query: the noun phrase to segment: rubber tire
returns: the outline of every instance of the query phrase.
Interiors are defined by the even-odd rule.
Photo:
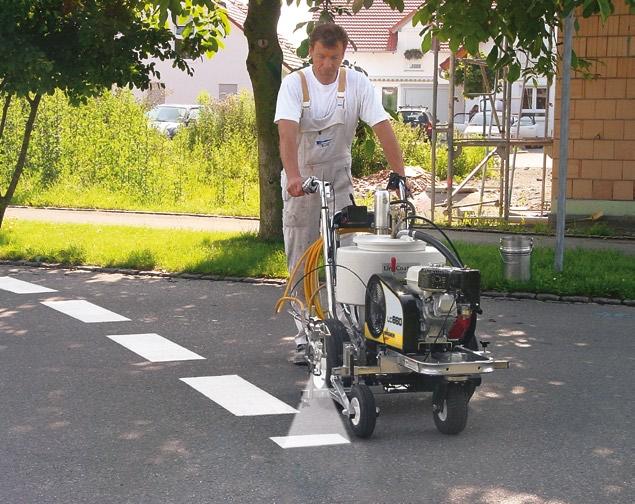
[[[325,379],[327,384],[327,388],[332,388],[330,380],[332,368],[342,366],[343,362],[342,357],[344,343],[349,341],[349,336],[345,326],[342,322],[336,319],[325,319],[324,323],[329,330],[330,335],[324,338],[324,344],[326,352],[326,368]],[[344,386],[348,386],[347,380],[344,380]]]
[[[445,411],[437,411],[433,410],[434,423],[439,431],[444,434],[455,435],[463,431],[466,427],[468,415],[468,404],[469,398],[466,391],[461,384],[451,383],[446,386],[445,397],[438,398]]]
[[[367,438],[371,436],[374,430],[376,423],[376,411],[375,400],[373,394],[367,385],[363,384],[356,384],[352,386],[349,398],[352,410],[358,409],[358,414],[354,416],[349,416],[349,425],[353,433],[360,438]]]

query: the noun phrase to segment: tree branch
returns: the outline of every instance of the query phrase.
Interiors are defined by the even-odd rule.
[[[25,125],[25,129],[23,137],[21,149],[16,164],[9,186],[4,196],[0,197],[0,225],[1,227],[5,211],[12,199],[26,161],[27,154],[32,132],[34,128],[35,120],[42,95],[36,94],[30,102],[31,103],[29,115]]]
[[[8,110],[10,106],[12,95],[8,93],[4,102],[3,106],[2,115],[0,119],[0,140],[1,138],[2,140],[8,114]]]

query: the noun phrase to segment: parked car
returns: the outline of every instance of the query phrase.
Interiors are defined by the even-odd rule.
[[[534,138],[541,136],[537,130],[537,125],[533,117],[523,115],[520,118],[520,123],[517,116],[512,116],[511,129],[511,137],[523,139]]]
[[[186,126],[198,118],[202,107],[199,105],[177,104],[163,104],[155,107],[148,112],[147,116],[150,121],[151,125],[170,138],[173,138],[176,133],[181,127]]]
[[[469,123],[469,113],[456,113],[453,118],[454,128],[455,132],[462,133],[463,134]]]
[[[500,136],[500,133],[495,120],[491,114],[485,115],[481,112],[475,114],[469,121],[463,131],[464,135],[478,135],[493,136],[493,137]],[[499,122],[501,119],[500,114],[499,116]],[[490,123],[491,125],[491,132],[490,129]]]
[[[432,117],[430,112],[426,108],[404,107],[398,110],[398,113],[405,124],[409,124],[413,127],[418,127],[424,130],[428,139],[430,139],[432,135]]]

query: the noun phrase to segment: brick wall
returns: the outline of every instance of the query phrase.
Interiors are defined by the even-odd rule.
[[[593,60],[591,71],[599,76],[595,79],[585,79],[579,74],[572,75],[570,91],[569,156],[567,179],[567,213],[582,213],[609,209],[608,214],[635,215],[635,15],[630,14],[624,0],[615,0],[615,14],[603,24],[598,16],[585,19],[579,18],[580,29],[572,44],[576,54]],[[553,155],[554,155],[552,194],[555,201],[558,193],[558,167],[561,85],[557,82]],[[571,209],[570,200],[576,201]]]

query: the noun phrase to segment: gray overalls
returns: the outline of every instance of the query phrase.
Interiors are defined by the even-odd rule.
[[[299,123],[298,148],[298,161],[300,174],[303,179],[313,176],[329,181],[333,184],[335,200],[331,215],[350,203],[349,195],[353,193],[351,169],[351,145],[345,141],[344,129],[346,113],[345,93],[346,89],[346,69],[339,68],[336,108],[324,118],[315,118],[312,114],[308,87],[304,71],[312,71],[311,67],[300,71],[303,97],[302,112]],[[287,177],[283,170],[281,180],[283,204],[283,230],[288,269],[291,271],[306,249],[319,237],[320,207],[320,194],[311,194],[299,197],[292,197],[287,191]],[[304,333],[298,324],[299,333],[296,337],[296,345],[307,342]]]

